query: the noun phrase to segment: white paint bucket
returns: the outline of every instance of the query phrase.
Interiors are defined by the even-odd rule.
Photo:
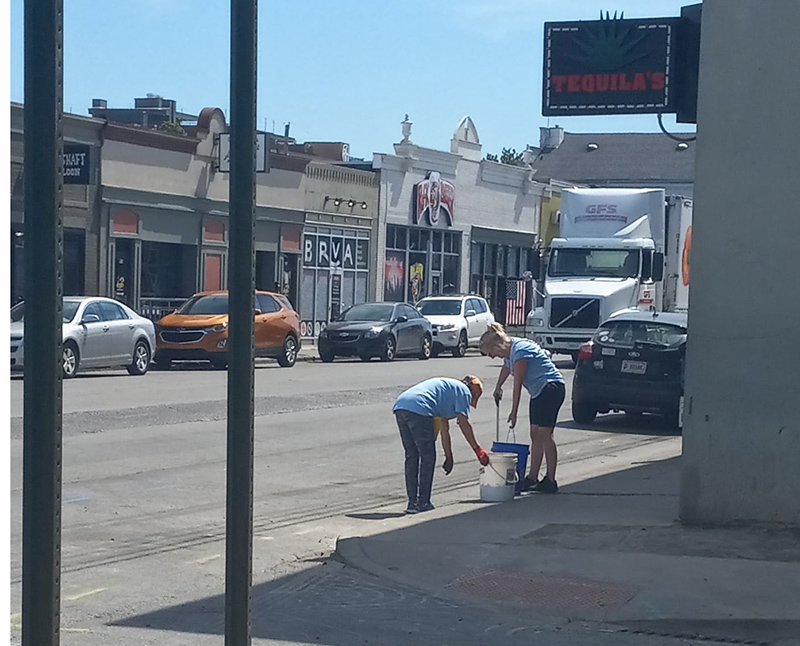
[[[513,500],[518,476],[516,469],[517,461],[517,455],[513,453],[489,453],[490,465],[480,468],[480,501],[485,502],[504,502]]]

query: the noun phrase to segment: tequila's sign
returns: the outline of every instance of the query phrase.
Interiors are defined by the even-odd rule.
[[[567,115],[616,114],[673,112],[675,95],[675,52],[679,18],[627,20],[615,18],[596,21],[545,23],[544,56],[543,115]]]

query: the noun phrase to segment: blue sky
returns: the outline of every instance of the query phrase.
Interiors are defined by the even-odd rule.
[[[423,146],[445,149],[461,116],[472,116],[486,152],[538,142],[538,128],[548,122],[541,115],[542,30],[544,21],[595,19],[601,10],[624,10],[626,17],[676,16],[690,0],[349,0],[295,0],[279,2],[259,2],[258,127],[291,123],[291,133],[300,140],[339,140],[351,143],[351,155],[370,159],[373,152],[388,152],[401,137],[399,124],[406,112],[414,123],[411,140]],[[110,107],[132,107],[134,97],[154,93],[177,100],[180,110],[197,114],[204,106],[219,106],[227,113],[229,98],[229,2],[214,0],[64,0],[65,24],[64,106],[71,112],[86,114],[92,98],[106,98]],[[655,114],[632,117],[559,117],[558,124],[573,132],[658,131]],[[23,0],[11,0],[11,100],[23,101]],[[687,129],[666,118],[667,126],[677,131]]]

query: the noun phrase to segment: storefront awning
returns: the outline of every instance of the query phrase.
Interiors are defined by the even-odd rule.
[[[518,231],[505,229],[472,226],[471,236],[473,242],[504,245],[532,248],[535,244],[536,240],[536,235],[531,232]]]

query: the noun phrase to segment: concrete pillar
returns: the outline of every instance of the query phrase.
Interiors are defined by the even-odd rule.
[[[681,517],[686,523],[769,522],[800,524],[800,263],[800,62],[796,32],[800,19],[800,3],[796,0],[704,0],[703,7],[695,198],[681,503]]]

